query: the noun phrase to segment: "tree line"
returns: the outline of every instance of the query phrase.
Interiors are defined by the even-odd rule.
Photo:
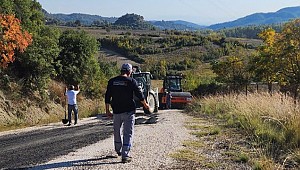
[[[51,27],[45,26],[45,19],[43,14],[41,5],[37,1],[27,0],[19,1],[15,0],[2,0],[0,7],[0,40],[1,52],[0,82],[2,87],[8,92],[18,89],[20,94],[31,95],[37,90],[43,99],[47,100],[47,95],[48,85],[51,80],[55,80],[69,84],[80,84],[85,96],[92,97],[96,97],[100,96],[106,83],[107,75],[116,73],[109,73],[105,70],[105,63],[99,63],[96,57],[99,47],[99,45],[96,39],[83,31],[76,31],[72,30],[62,31]],[[17,84],[18,88],[12,87]]]
[[[212,63],[212,69],[217,75],[217,81],[233,86],[236,90],[243,88],[251,82],[263,82],[267,84],[270,92],[272,89],[272,85],[275,81],[281,86],[283,91],[288,91],[294,95],[294,99],[298,97],[298,93],[300,82],[300,48],[299,50],[300,42],[300,27],[299,29],[300,19],[296,19],[285,24],[280,32],[276,32],[273,28],[266,29],[258,35],[263,41],[262,45],[258,47],[256,53],[248,56],[243,54],[239,55],[232,55],[216,62]]]
[[[262,25],[258,26],[256,25],[240,27],[228,28],[223,29],[216,31],[223,35],[227,37],[245,38],[254,39],[260,39],[260,37],[258,36],[260,32],[264,31],[266,29],[271,28],[277,31],[278,32],[280,32],[282,28],[282,24],[272,24],[268,25]]]

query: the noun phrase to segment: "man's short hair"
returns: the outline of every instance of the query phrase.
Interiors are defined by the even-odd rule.
[[[128,63],[124,63],[121,67],[121,72],[128,72],[132,71],[132,65]]]
[[[69,90],[74,90],[74,86],[73,85],[69,85]]]

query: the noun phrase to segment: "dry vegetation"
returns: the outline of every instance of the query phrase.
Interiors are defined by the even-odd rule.
[[[212,139],[211,143],[199,148],[202,152],[208,148],[216,145],[221,139],[225,140],[224,145],[232,149],[224,151],[220,150],[221,155],[226,154],[230,159],[239,160],[246,162],[254,169],[295,169],[299,168],[300,158],[299,152],[300,136],[300,109],[293,99],[278,93],[272,95],[265,93],[260,94],[255,93],[248,95],[236,95],[212,96],[198,99],[188,108],[188,112],[203,119],[197,124],[187,125],[191,129],[196,130],[193,134],[202,140],[207,141],[208,138]],[[201,121],[205,121],[209,120],[220,127],[213,127],[201,126]],[[232,147],[237,147],[233,151]]]
[[[52,81],[49,85],[49,91],[47,92],[50,100],[46,103],[42,100],[38,94],[32,95],[27,98],[21,97],[19,90],[12,91],[8,94],[4,94],[1,90],[0,93],[0,131],[4,131],[14,129],[26,127],[46,124],[54,122],[59,122],[64,117],[65,111],[65,98],[64,94],[65,84]],[[79,118],[89,117],[98,113],[104,113],[104,101],[99,99],[95,100],[87,99],[80,95],[78,96]]]

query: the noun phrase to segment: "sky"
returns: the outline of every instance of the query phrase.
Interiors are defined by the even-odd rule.
[[[275,12],[282,8],[289,7],[300,6],[300,0],[37,0],[47,12],[54,14],[59,13],[69,14],[74,13],[79,13],[97,15],[105,17],[121,17],[122,15],[134,13],[143,16],[145,20],[149,21],[152,20],[163,20],[167,21],[174,20],[182,20],[208,26],[208,25],[231,21],[256,13],[261,13]]]

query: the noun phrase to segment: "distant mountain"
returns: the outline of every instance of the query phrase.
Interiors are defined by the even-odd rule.
[[[300,16],[300,6],[296,7],[289,7],[281,9],[276,12],[264,13],[257,13],[229,22],[227,22],[211,25],[207,28],[215,30],[226,28],[240,27],[252,25],[263,25],[276,24],[286,22],[292,19],[299,18]]]
[[[81,21],[82,24],[86,25],[90,25],[95,21],[106,21],[110,23],[112,23],[116,21],[118,19],[114,17],[103,17],[96,15],[92,15],[76,13],[72,13],[74,14],[52,14],[53,17],[59,20],[66,22],[70,22],[78,20]]]
[[[93,15],[77,13],[67,14],[53,14],[49,13],[45,10],[43,10],[44,13],[48,22],[63,23],[73,22],[78,21],[83,25],[92,25],[96,23],[113,23],[119,18],[113,17],[104,17],[97,15]]]
[[[152,25],[160,29],[179,30],[192,30],[211,29],[216,30],[225,28],[229,28],[251,26],[269,25],[276,24],[286,22],[292,19],[300,18],[300,6],[296,7],[290,7],[281,9],[276,12],[264,13],[258,13],[252,14],[247,16],[233,21],[215,24],[208,26],[203,26],[193,23],[185,21],[180,20],[170,21],[144,21],[142,16],[138,17],[127,14],[119,18],[115,17],[104,17],[96,15],[82,14],[78,13],[68,14],[51,14],[44,10],[42,11],[45,13],[47,24],[66,25],[71,26],[84,25],[91,26],[89,25],[101,26],[109,24],[113,24],[121,18],[121,21],[119,21],[115,24],[130,27],[134,25],[135,29],[140,28],[151,28]],[[130,14],[135,15],[137,14]]]
[[[157,27],[161,29],[178,30],[197,30],[202,29],[206,26],[201,26],[197,24],[185,21],[180,20],[172,21],[165,21],[161,20],[163,21],[149,21],[156,27]]]
[[[47,24],[66,25],[71,25],[67,23],[73,23],[77,21],[79,21],[81,25],[87,25],[87,26],[91,25],[112,24],[129,27],[137,29],[137,28],[141,28],[142,29],[156,27],[160,29],[185,30],[198,30],[203,28],[206,26],[202,26],[189,22],[180,20],[172,21],[144,21],[144,20],[143,16],[140,16],[136,14],[125,14],[125,15],[118,18],[114,17],[104,17],[96,15],[83,14],[79,13],[65,14],[53,14],[49,13],[45,10],[43,10],[44,13],[46,17],[47,23]]]

